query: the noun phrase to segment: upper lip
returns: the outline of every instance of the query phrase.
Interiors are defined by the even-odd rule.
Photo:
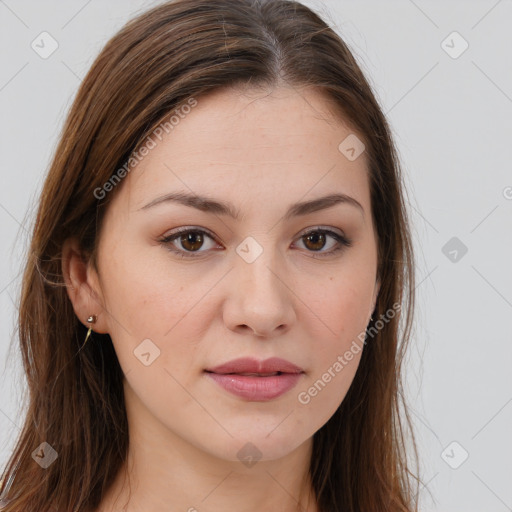
[[[239,373],[271,373],[275,372],[288,373],[302,373],[303,369],[288,361],[278,357],[274,357],[261,361],[254,358],[244,357],[235,359],[214,367],[205,369],[206,371],[220,374]]]

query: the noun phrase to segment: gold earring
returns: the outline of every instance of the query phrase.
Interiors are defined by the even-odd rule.
[[[89,338],[92,331],[92,326],[89,326],[88,332],[87,332],[85,340],[80,350],[82,350],[86,343]],[[93,324],[96,322],[97,318],[97,316],[95,315],[90,315],[87,319],[87,321],[88,323]]]

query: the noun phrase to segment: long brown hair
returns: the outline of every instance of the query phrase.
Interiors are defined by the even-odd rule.
[[[97,508],[127,457],[128,429],[123,393],[123,376],[109,335],[98,334],[80,351],[87,330],[75,315],[65,287],[61,262],[62,245],[68,237],[77,237],[86,256],[95,261],[95,248],[105,209],[120,186],[100,196],[97,191],[119,171],[164,118],[189,100],[216,89],[246,84],[271,87],[284,84],[315,87],[324,92],[341,118],[356,128],[366,144],[373,219],[378,238],[378,271],[381,287],[360,364],[347,395],[334,415],[314,435],[310,473],[320,512],[409,512],[417,509],[417,495],[411,483],[421,481],[410,469],[406,442],[410,442],[416,462],[418,458],[412,425],[402,393],[402,364],[411,333],[414,304],[414,266],[411,236],[404,198],[404,183],[388,124],[362,72],[346,44],[319,16],[298,2],[282,0],[178,0],[159,5],[127,23],[105,46],[83,81],[69,113],[42,192],[23,277],[18,320],[19,340],[28,387],[28,408],[15,449],[3,474],[2,488],[6,512],[59,510],[84,512]],[[57,460],[44,470],[35,462],[31,454],[45,441],[59,454]]]

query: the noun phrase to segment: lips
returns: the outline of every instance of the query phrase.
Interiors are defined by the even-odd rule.
[[[234,374],[250,376],[258,376],[262,377],[282,374],[285,373],[295,374],[304,372],[304,370],[296,365],[284,359],[276,357],[273,357],[262,361],[252,358],[239,358],[205,370],[205,371],[218,374]]]
[[[205,370],[205,374],[225,390],[238,397],[251,401],[267,401],[275,399],[291,390],[305,374],[303,369],[284,359],[274,357],[263,361],[259,361],[252,358],[239,358]]]

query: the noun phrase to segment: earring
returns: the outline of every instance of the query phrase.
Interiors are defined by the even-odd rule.
[[[86,343],[89,338],[92,331],[92,326],[90,325],[84,342],[80,350],[82,350]],[[87,318],[87,322],[90,324],[94,324],[96,322],[97,318],[97,316],[95,315],[91,315]]]

